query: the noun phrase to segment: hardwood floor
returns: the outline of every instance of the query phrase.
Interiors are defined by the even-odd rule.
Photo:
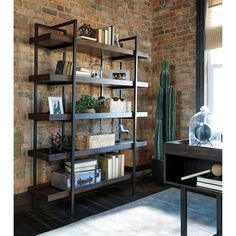
[[[126,182],[118,184],[94,191],[88,192],[80,195],[76,197],[75,206],[75,216],[73,220],[69,219],[70,211],[70,203],[69,199],[64,199],[50,204],[42,205],[36,209],[28,209],[14,214],[14,236],[28,236],[35,235],[58,228],[70,223],[84,218],[93,215],[97,214],[132,201],[136,200],[160,191],[165,189],[168,187],[156,184],[153,180],[151,176],[140,179],[142,178],[136,180],[136,193],[133,197],[131,194],[131,182]]]

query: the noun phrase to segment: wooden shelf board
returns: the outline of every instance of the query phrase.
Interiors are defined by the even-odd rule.
[[[132,148],[134,142],[130,141],[120,143],[118,141],[115,146],[111,146],[86,150],[79,150],[81,151],[76,150],[75,153],[75,159],[78,159],[86,157],[90,155],[100,154],[103,153],[117,151],[128,149]],[[61,153],[51,154],[49,152],[49,148],[40,148],[42,149],[30,150],[28,151],[28,155],[32,157],[33,157],[47,161],[52,161],[63,160],[69,158],[70,158],[70,152]],[[137,147],[143,147],[147,145],[147,141],[137,141]]]
[[[166,142],[164,146],[166,154],[166,155],[181,156],[185,157],[201,159],[206,160],[212,160],[222,162],[222,149],[221,149],[206,147],[192,146],[188,145],[188,140],[183,140],[179,141],[174,141]]]
[[[99,57],[101,56],[101,52],[103,51],[104,59],[118,60],[129,59],[133,58],[134,54],[134,51],[129,49],[118,47],[117,46],[104,44],[89,40],[81,39],[77,39],[77,52],[89,54],[89,55]],[[72,38],[71,36],[54,33],[47,33],[38,36],[38,46],[43,47],[51,50],[56,49],[72,46]],[[141,59],[146,59],[148,58],[148,54],[144,52],[138,52],[138,57]],[[36,43],[36,39],[35,37],[31,37],[29,41],[30,44]]]
[[[129,80],[125,80],[105,79],[97,79],[89,77],[76,76],[76,83],[80,84],[84,84],[96,86],[104,85],[104,86],[112,88],[133,88],[134,82]],[[29,76],[29,81],[34,82],[45,84],[53,84],[51,85],[60,84],[72,84],[72,78],[73,77],[64,75],[56,74],[42,74],[38,75],[33,75]],[[148,87],[148,83],[139,81],[138,80],[137,85],[140,88],[146,88]]]
[[[28,190],[36,197],[49,202],[56,200],[58,200],[64,198],[69,197],[70,193],[70,190],[61,190],[54,187],[52,187],[50,183],[44,183],[42,184],[37,184],[39,185],[29,187]],[[89,191],[107,186],[121,182],[129,180],[132,178],[132,174],[130,173],[120,177],[103,181],[99,183],[86,186],[80,188],[75,190],[75,194],[77,194]],[[151,174],[151,171],[152,170],[149,169],[145,170],[136,172],[136,177],[140,177],[145,176]]]
[[[42,47],[52,50],[55,49],[62,48],[70,46],[72,46],[72,37],[68,36],[69,35],[64,35],[56,33],[47,33],[38,36],[38,44],[41,48]],[[36,37],[30,37],[29,42],[31,44],[36,43],[37,41]]]
[[[124,118],[132,118],[134,117],[133,112],[112,112],[110,113],[77,113],[75,114],[75,118],[76,120],[93,119],[105,119]],[[29,119],[40,121],[71,121],[71,114],[59,114],[53,115],[46,113],[39,113],[33,114],[35,113],[29,113],[28,116]],[[149,113],[145,112],[137,112],[137,117],[147,117]]]

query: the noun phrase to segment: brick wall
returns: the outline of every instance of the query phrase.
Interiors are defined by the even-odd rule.
[[[32,185],[32,158],[27,156],[27,150],[32,149],[33,145],[33,122],[28,119],[28,113],[33,111],[33,84],[28,81],[28,76],[33,74],[33,66],[34,52],[33,45],[28,44],[29,37],[34,35],[34,23],[39,23],[52,25],[73,19],[78,19],[78,27],[84,23],[90,24],[94,28],[102,27],[110,25],[114,25],[119,28],[120,37],[127,37],[135,35],[139,36],[138,49],[151,54],[152,34],[152,0],[119,0],[115,1],[107,0],[83,0],[79,1],[75,0],[15,0],[15,7],[14,27],[15,39],[14,49],[15,51],[14,67],[15,81],[14,86],[14,97],[15,107],[14,118],[15,122],[14,126],[15,130],[14,134],[15,138],[14,153],[15,172],[14,185],[15,193],[27,191],[27,187]],[[57,60],[63,56],[60,52],[48,52],[40,49],[39,56],[39,71],[43,73],[54,71]],[[41,147],[47,146],[48,139],[48,135],[60,129],[60,123],[42,122],[38,122],[38,146]],[[39,86],[39,110],[45,113],[48,109],[47,96],[60,96],[61,92],[60,87]],[[51,170],[56,168],[60,163],[49,163],[39,160],[38,169],[38,181],[43,182],[49,179]],[[151,59],[139,64],[139,71],[143,81],[151,81]],[[83,94],[87,93],[98,96],[98,90],[87,86],[81,86],[78,90],[78,94]],[[77,56],[81,66],[87,66],[95,58],[80,54]],[[146,101],[139,101],[139,111],[146,110],[150,113],[152,108],[151,103]],[[146,132],[140,129],[138,136],[143,136],[151,142],[152,138],[151,136],[152,130],[150,129]],[[133,67],[133,64],[125,63],[124,68]],[[69,87],[67,90],[67,100],[70,100]],[[107,62],[104,69],[108,69],[111,65]],[[112,67],[118,67],[119,63],[113,63]],[[106,90],[105,95],[109,96],[111,92]],[[70,52],[67,58],[71,58]],[[142,90],[139,95],[142,97]],[[130,93],[125,95],[129,97]],[[149,104],[147,109],[145,107]]]
[[[153,76],[152,83],[154,91],[159,85],[159,77],[161,69],[161,63],[164,58],[170,60],[172,82],[177,91],[177,138],[188,138],[188,124],[192,115],[195,113],[196,81],[196,72],[195,74],[196,60],[195,46],[196,44],[195,40],[196,26],[195,22],[196,20],[195,13],[196,9],[194,0],[158,0],[153,2],[153,35],[152,44],[153,42],[152,56]]]
[[[171,61],[173,81],[177,89],[178,98],[177,103],[177,131],[178,137],[187,138],[187,127],[189,120],[195,109],[195,5],[195,1],[173,0],[164,1],[146,0],[118,0],[114,1],[108,0],[40,0],[15,0],[14,32],[15,41],[14,46],[14,126],[14,185],[15,193],[26,192],[28,186],[32,185],[32,158],[27,156],[27,151],[33,147],[33,122],[28,119],[28,113],[33,112],[33,84],[28,81],[28,76],[33,74],[33,67],[34,51],[33,46],[28,44],[28,38],[34,34],[34,22],[52,25],[76,18],[79,26],[85,23],[89,24],[94,28],[112,25],[119,27],[120,37],[138,35],[138,49],[147,52],[151,57],[147,60],[139,63],[139,79],[150,83],[149,89],[139,90],[139,100],[138,111],[149,111],[149,118],[139,119],[138,126],[138,138],[147,139],[150,144],[147,148],[149,161],[153,151],[152,144],[153,136],[155,101],[155,92],[159,84],[159,76],[161,68],[161,62],[164,57]],[[55,71],[56,61],[61,58],[61,52],[48,52],[41,49],[39,53],[40,63],[40,73]],[[39,122],[38,135],[38,147],[47,146],[48,135],[60,129],[60,123]],[[47,96],[60,96],[60,87],[39,86],[39,110],[44,112],[48,111]],[[49,163],[39,160],[38,167],[38,182],[46,182],[50,177],[51,170],[56,169],[59,163]],[[80,86],[78,94],[87,93],[98,96],[98,91],[87,86]],[[95,59],[79,53],[78,58],[82,66],[86,66]],[[105,69],[119,66],[115,63],[111,64],[105,63]],[[125,63],[123,68],[133,68],[133,64]],[[67,100],[71,99],[68,87],[67,92]],[[124,93],[127,98],[131,97],[131,93]],[[106,90],[105,94],[110,95],[111,91]],[[71,53],[67,57],[71,59]]]

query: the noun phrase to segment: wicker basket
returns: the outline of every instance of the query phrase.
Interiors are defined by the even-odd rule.
[[[114,146],[115,144],[115,134],[103,134],[101,135],[81,136],[76,136],[75,143],[75,145],[76,149],[80,150],[84,150],[98,148],[110,146]]]
[[[131,102],[129,101],[123,100],[122,102],[121,100],[115,101],[112,99],[106,99],[103,105],[102,105],[96,110],[99,112],[131,112]]]

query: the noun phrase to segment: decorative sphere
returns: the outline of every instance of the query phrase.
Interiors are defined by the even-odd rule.
[[[195,129],[195,136],[196,138],[199,142],[204,141],[208,141],[211,136],[211,129],[208,125],[201,123],[197,125]]]
[[[211,170],[213,174],[213,175],[218,176],[222,176],[222,165],[218,164],[214,164],[211,169]]]

